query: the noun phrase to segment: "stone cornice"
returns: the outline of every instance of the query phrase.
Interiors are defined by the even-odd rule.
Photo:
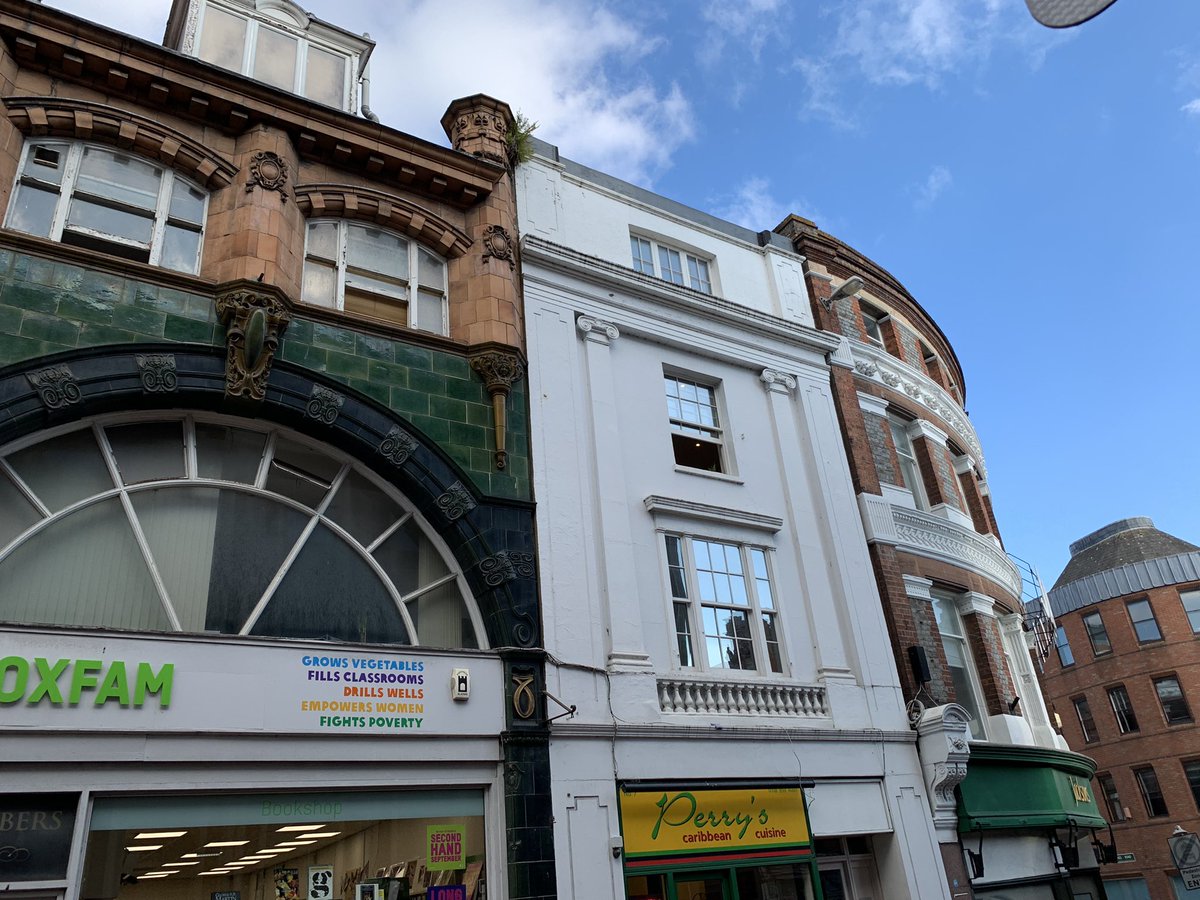
[[[394,194],[349,184],[311,183],[298,185],[294,189],[297,205],[306,216],[313,218],[328,216],[361,219],[382,225],[411,236],[441,255],[456,258],[465,254],[473,242],[467,234],[431,211]]]
[[[783,526],[783,518],[765,514],[738,510],[685,500],[652,495],[646,497],[643,502],[646,508],[652,515],[667,514],[683,518],[728,524],[774,533],[778,532]]]
[[[61,97],[37,96],[10,96],[2,99],[10,120],[23,134],[99,142],[134,151],[139,155],[160,161],[206,187],[218,188],[231,184],[238,170],[236,165],[185,134],[158,121],[123,109],[95,102]]]
[[[855,370],[858,375],[905,395],[912,401],[928,410],[946,424],[975,460],[981,474],[986,478],[986,467],[980,442],[972,424],[962,409],[946,391],[927,376],[882,350],[862,343],[852,343],[852,352],[855,359]]]
[[[152,115],[159,111],[230,134],[241,134],[262,123],[287,132],[302,156],[366,175],[377,182],[389,182],[465,210],[488,195],[507,172],[506,167],[437,145],[371,121],[312,101],[152,43],[80,19],[43,4],[11,0],[0,0],[0,36],[21,66],[46,72],[54,79],[111,94],[115,92]]]
[[[838,348],[839,336],[779,318],[721,298],[638,273],[633,270],[530,235],[525,235],[521,242],[525,279],[527,283],[537,277],[530,269],[530,263],[539,263],[553,270],[603,287],[605,299],[612,303],[609,292],[615,289],[653,301],[655,313],[671,321],[678,321],[680,312],[695,323],[709,323],[727,342],[731,337],[730,328],[740,329],[749,338],[761,337],[819,354],[823,359]],[[624,331],[629,324],[618,322]],[[763,365],[769,363],[770,359],[762,358]]]

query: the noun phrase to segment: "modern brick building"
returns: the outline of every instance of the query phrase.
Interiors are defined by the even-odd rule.
[[[1184,891],[1166,841],[1177,825],[1191,832],[1200,831],[1200,735],[1195,724],[1196,703],[1200,703],[1200,547],[1156,529],[1150,519],[1138,517],[1112,523],[1071,544],[1071,559],[1048,594],[1057,624],[1057,653],[1050,655],[1043,678],[1047,699],[1062,719],[1062,732],[1072,747],[1095,758],[1098,768],[1095,785],[1115,835],[1119,861],[1102,868],[1109,898],[1132,900],[1200,897],[1200,891]]]
[[[452,102],[443,120],[451,148],[420,140],[375,119],[360,96],[373,42],[280,0],[176,0],[162,46],[132,38],[35,3],[2,0],[0,13],[0,773],[0,886],[10,896],[90,898],[258,896],[391,900],[437,887],[471,898],[554,895],[523,351],[507,105],[480,95]]]
[[[1097,897],[1097,866],[1081,827],[1104,824],[1087,786],[1094,768],[1086,757],[1070,752],[1052,728],[1029,654],[1031,634],[1025,619],[1020,572],[1005,553],[992,506],[982,445],[965,409],[966,388],[962,368],[950,342],[931,316],[890,272],[805,219],[792,216],[778,227],[802,257],[816,327],[842,338],[831,358],[833,391],[853,483],[902,688],[915,728],[938,838],[953,897]]]

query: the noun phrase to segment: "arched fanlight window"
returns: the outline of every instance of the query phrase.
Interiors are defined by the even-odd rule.
[[[483,625],[458,566],[432,531],[399,493],[347,456],[288,431],[245,420],[175,413],[161,418],[118,416],[39,435],[0,450],[0,621],[156,631],[179,631],[458,648],[481,647]]]

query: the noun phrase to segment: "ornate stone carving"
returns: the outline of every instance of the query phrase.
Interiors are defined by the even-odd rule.
[[[492,400],[496,447],[495,452],[496,467],[502,470],[506,468],[507,457],[506,446],[506,403],[512,384],[524,375],[524,363],[520,356],[514,352],[505,350],[489,350],[472,356],[470,362],[471,366],[482,378]]]
[[[148,393],[161,393],[174,392],[178,385],[175,356],[171,354],[158,354],[144,355],[138,354],[136,358],[143,390]]]
[[[326,425],[332,425],[336,420],[345,401],[344,395],[320,385],[314,385],[308,402],[305,407],[305,415]]]
[[[267,379],[280,339],[292,316],[289,306],[281,296],[271,291],[264,290],[253,282],[235,282],[215,298],[219,318],[226,329],[226,396],[262,400],[265,396]]]
[[[878,369],[869,363],[865,362],[855,362],[855,370],[868,377],[873,377],[878,373]]]
[[[288,199],[287,184],[289,176],[287,162],[277,154],[271,151],[258,151],[253,155],[249,167],[249,175],[246,186],[246,191],[250,192],[256,187],[278,192],[286,203]]]
[[[524,668],[520,669],[514,668],[512,676],[513,691],[512,700],[514,714],[521,719],[531,719],[536,711],[536,697],[533,685],[535,678],[535,674],[532,670]]]
[[[507,165],[506,139],[508,124],[502,116],[485,110],[478,110],[457,116],[454,120],[451,131],[453,149]]]
[[[511,270],[515,268],[515,260],[514,245],[510,234],[504,227],[497,225],[489,225],[485,227],[481,242],[483,246],[483,260],[494,259],[508,263]]]
[[[479,567],[485,583],[491,586],[495,587],[518,578],[531,578],[534,574],[534,554],[515,551],[501,551],[491,556],[486,558],[480,562]]]
[[[898,547],[917,555],[935,559],[971,569],[1005,587],[1015,596],[1021,596],[1021,574],[999,547],[990,539],[932,514],[892,505],[891,510]]]
[[[394,424],[382,441],[379,447],[379,451],[389,462],[398,467],[403,465],[410,458],[417,448],[416,440]]]
[[[26,378],[38,393],[41,400],[48,409],[58,409],[68,405],[80,402],[82,398],[81,390],[68,366],[61,364],[26,374]]]
[[[698,679],[681,677],[661,678],[656,682],[660,708],[663,712],[799,718],[824,718],[829,716],[825,688],[820,686],[766,684],[722,680],[715,677]]]
[[[918,751],[935,826],[940,838],[946,840],[957,833],[957,805],[953,790],[966,777],[970,752],[969,739],[970,714],[958,704],[948,704],[923,711],[916,725],[918,736]]]
[[[437,505],[449,521],[455,521],[476,507],[476,502],[470,492],[459,482],[455,482],[442,494],[436,500]]]
[[[577,328],[585,340],[601,343],[606,345],[616,340],[621,336],[616,324],[586,316],[579,316],[576,321]]]
[[[768,391],[772,391],[787,394],[796,389],[798,380],[792,375],[775,370],[767,368],[760,373],[760,380]]]

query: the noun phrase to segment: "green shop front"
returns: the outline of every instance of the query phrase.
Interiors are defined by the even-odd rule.
[[[1098,808],[1091,783],[1096,763],[1080,754],[1035,747],[985,744],[972,744],[967,776],[958,787],[958,830],[975,900],[1100,900],[1106,896],[1101,885],[1098,859],[1112,850],[1109,828]]]
[[[619,793],[622,841],[612,852],[623,855],[626,895],[631,900],[820,900],[822,896],[802,789],[798,784],[767,784],[745,785],[722,782],[702,785],[627,783]]]

